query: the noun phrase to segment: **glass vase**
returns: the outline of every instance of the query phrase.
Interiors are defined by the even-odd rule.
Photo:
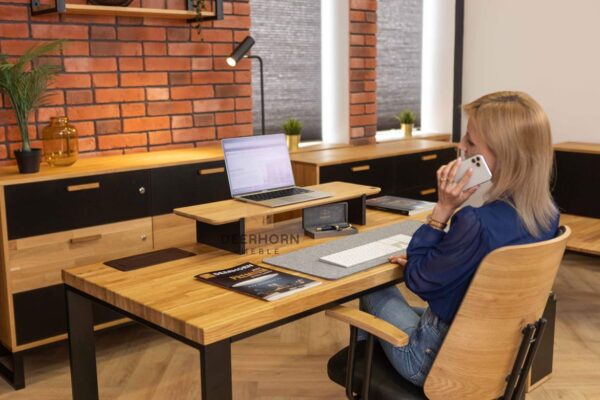
[[[78,157],[78,134],[76,128],[72,125],[68,123],[68,117],[51,117],[50,124],[45,127],[42,132],[44,158],[47,163],[52,166],[68,166],[74,164]]]

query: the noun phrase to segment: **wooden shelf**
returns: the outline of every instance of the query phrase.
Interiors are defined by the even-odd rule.
[[[177,19],[194,19],[196,15],[195,11],[159,9],[149,8],[131,7],[109,6],[104,6],[81,4],[66,4],[65,6],[66,14],[95,15],[108,16],[145,17]],[[215,13],[202,11],[203,18],[208,18],[215,17]]]

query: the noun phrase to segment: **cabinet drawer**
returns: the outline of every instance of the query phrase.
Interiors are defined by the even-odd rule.
[[[106,261],[113,259],[144,252],[151,251],[153,247],[152,232],[152,221],[150,217],[140,219],[44,235],[13,240],[9,241],[9,268],[11,276],[12,292],[20,292],[62,283],[60,270],[72,267]]]
[[[13,297],[16,329],[16,340],[18,345],[22,345],[28,343],[66,333],[67,332],[66,323],[67,322],[65,293],[63,284],[59,284],[52,286],[38,289],[16,294]],[[122,318],[123,316],[103,306],[93,303],[94,323],[99,324]]]
[[[436,184],[429,186],[423,186],[418,188],[414,188],[406,190],[400,191],[397,194],[398,196],[403,197],[420,200],[435,202],[437,202],[438,197]]]
[[[394,168],[395,162],[394,158],[382,158],[337,165],[321,167],[320,174],[320,183],[339,181],[348,182],[370,186],[375,186],[381,188],[381,192],[377,195],[393,194],[395,186]]]
[[[453,149],[446,149],[438,151],[399,156],[396,165],[396,174],[397,178],[396,185],[396,189],[397,193],[409,189],[416,187],[423,187],[430,186],[435,187],[436,179],[436,172],[439,167],[451,161],[456,158],[456,151]]]
[[[555,152],[556,168],[556,174],[553,189],[554,198],[560,210],[565,213],[596,218],[600,218],[600,178],[600,155],[596,154],[565,152]]]
[[[223,160],[214,162],[172,167],[159,168],[151,170],[151,180],[153,189],[152,202],[152,215],[170,214],[175,208],[229,199],[230,195],[228,181]]]
[[[149,216],[149,199],[149,171],[132,171],[134,172],[119,173],[9,186],[5,188],[7,214],[8,236],[9,240],[90,226],[99,225]]]

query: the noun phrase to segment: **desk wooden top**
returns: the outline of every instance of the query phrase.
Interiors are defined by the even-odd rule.
[[[193,219],[213,225],[222,225],[227,223],[236,222],[243,218],[250,218],[277,214],[290,211],[298,210],[310,207],[353,199],[359,197],[364,194],[368,196],[376,194],[380,192],[380,188],[343,182],[330,182],[324,184],[309,186],[307,188],[331,194],[331,197],[298,203],[292,204],[285,206],[273,208],[231,199],[217,202],[203,204],[175,209],[174,213],[181,216]]]
[[[343,163],[389,157],[416,153],[430,151],[455,148],[455,144],[440,141],[422,140],[402,140],[379,143],[374,145],[355,146],[332,149],[291,155],[292,162],[322,166],[333,165]]]
[[[229,338],[323,305],[330,303],[373,287],[401,279],[403,270],[398,265],[389,263],[334,281],[328,281],[292,271],[292,273],[321,281],[320,285],[273,302],[268,302],[195,280],[193,275],[231,267],[248,261],[261,264],[261,260],[275,254],[264,255],[256,254],[238,255],[204,245],[194,244],[189,250],[196,252],[196,256],[127,272],[117,270],[101,263],[64,270],[62,276],[65,283],[72,287],[196,342],[205,345]],[[276,224],[274,233],[300,233],[300,244],[268,245],[263,251],[273,251],[278,246],[278,254],[326,242],[336,238],[311,239],[302,235],[301,221],[297,219]],[[368,226],[359,227],[360,232],[408,219],[401,215],[372,210],[367,210]],[[269,266],[273,269],[283,269]]]
[[[583,153],[600,154],[600,143],[595,143],[573,142],[565,142],[563,143],[559,143],[554,145],[554,149],[558,151],[573,152]]]

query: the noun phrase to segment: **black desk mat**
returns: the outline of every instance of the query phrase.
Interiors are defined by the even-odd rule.
[[[122,271],[129,271],[150,266],[196,255],[195,253],[190,252],[177,248],[168,248],[162,250],[154,251],[127,257],[108,261],[104,263],[104,264]]]

